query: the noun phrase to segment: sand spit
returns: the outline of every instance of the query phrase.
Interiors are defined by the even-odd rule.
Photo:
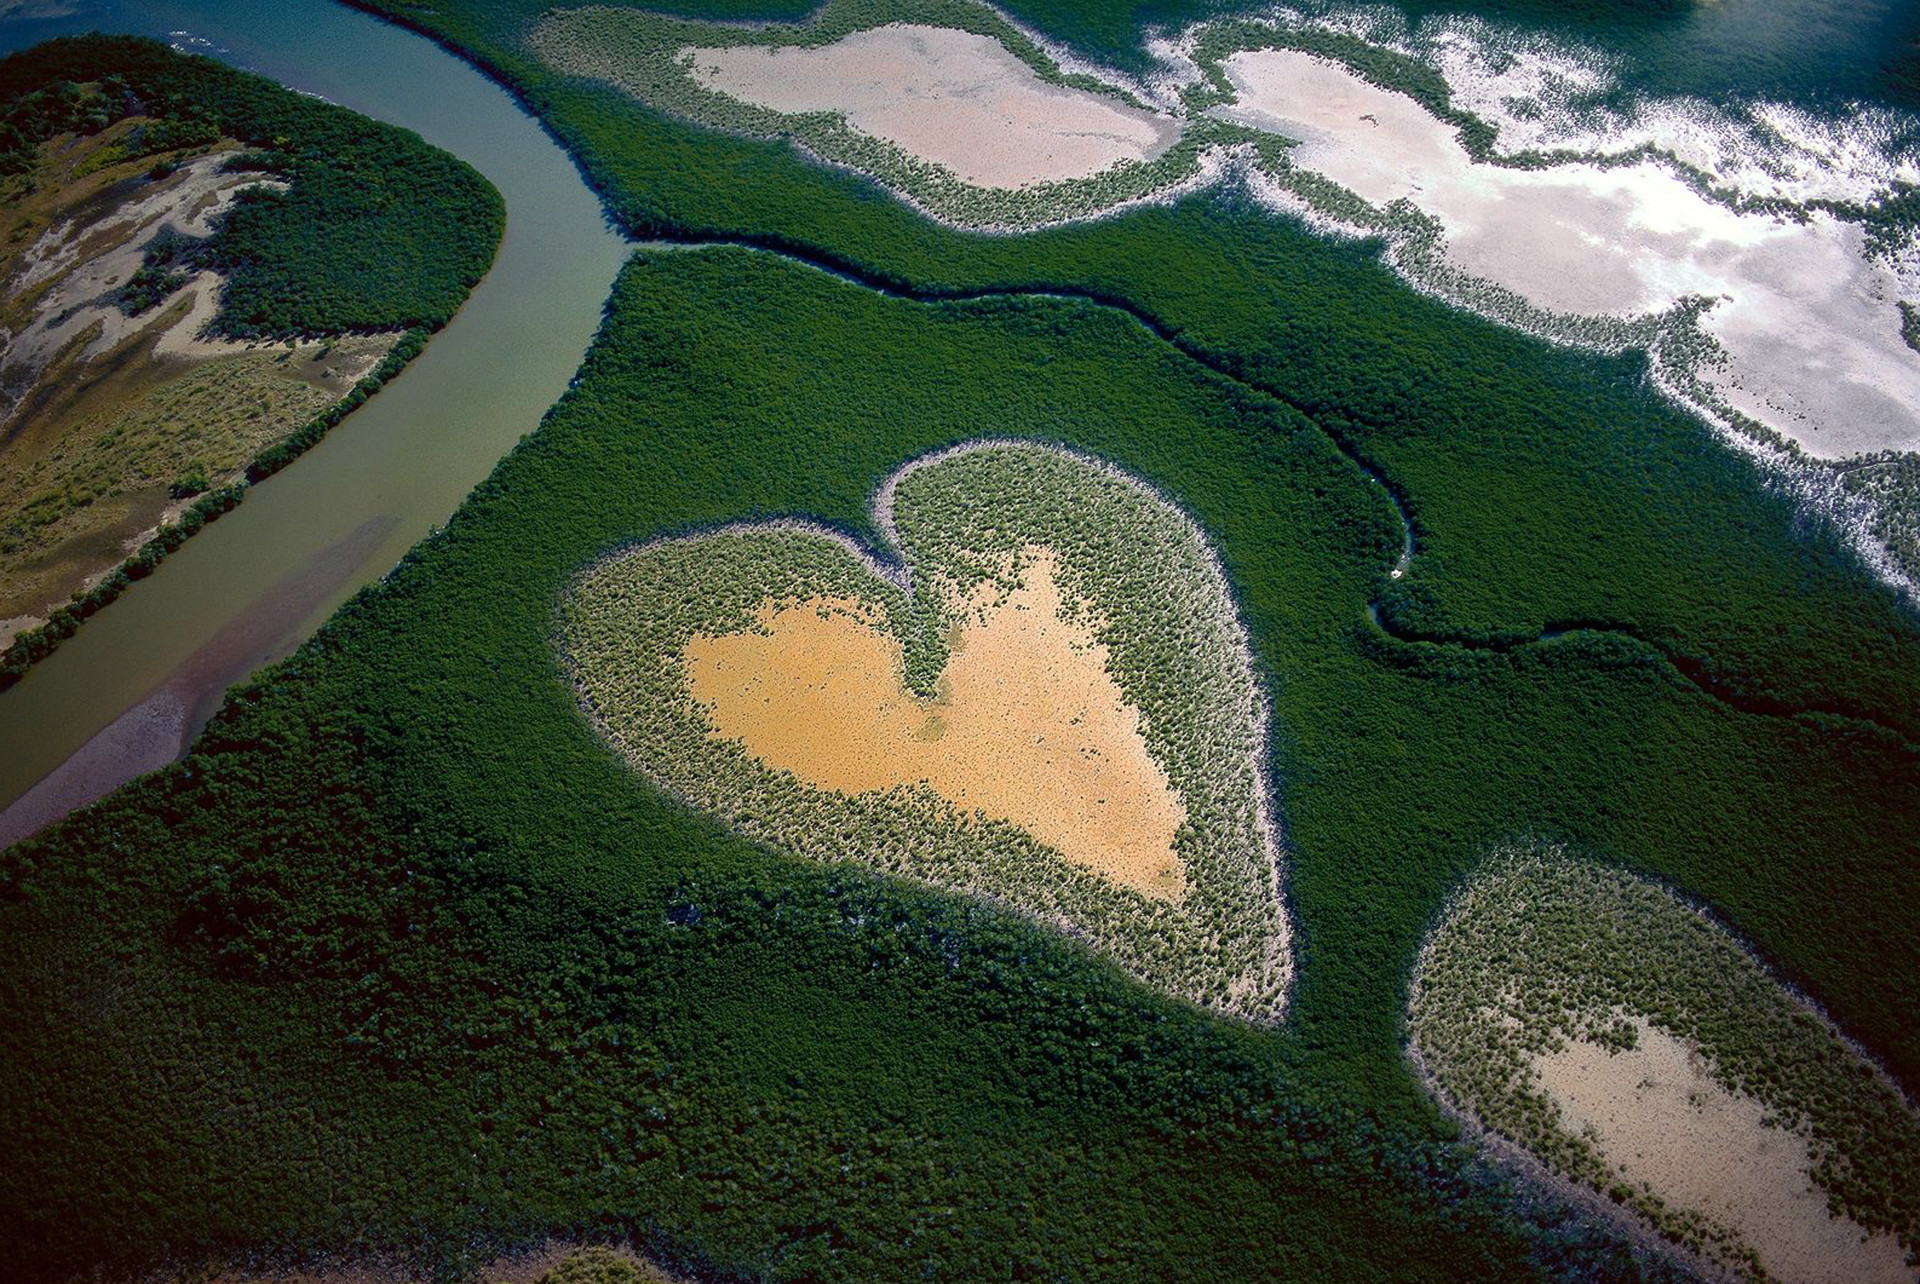
[[[642,777],[750,838],[805,859],[850,863],[992,902],[1086,942],[1141,982],[1221,1013],[1267,1024],[1283,1015],[1292,968],[1277,838],[1264,772],[1267,713],[1237,609],[1203,535],[1184,513],[1137,479],[1097,460],[1035,443],[976,442],[911,461],[880,485],[872,508],[887,551],[877,558],[841,533],[798,521],[738,525],[621,550],[586,567],[560,607],[560,660],[596,730]]]
[[[1790,1284],[1920,1280],[1906,1247],[1920,1244],[1919,1110],[1864,1053],[1708,915],[1661,885],[1555,847],[1527,843],[1493,852],[1454,897],[1423,948],[1414,972],[1408,1017],[1414,1067],[1444,1106],[1489,1136],[1495,1150],[1533,1173],[1583,1190],[1594,1209],[1637,1225],[1649,1243],[1672,1245],[1709,1273]]]
[[[129,117],[94,135],[58,137],[42,147],[32,176],[12,188],[0,224],[0,514],[0,641],[6,643],[94,585],[205,489],[239,481],[247,461],[345,396],[398,342],[398,333],[277,344],[233,342],[206,333],[222,303],[223,280],[216,272],[198,271],[137,316],[123,310],[120,297],[159,238],[211,236],[241,193],[251,188],[285,190],[284,181],[226,168],[238,147],[229,140],[200,155],[158,165],[152,156],[118,154],[141,121]]]
[[[1635,1047],[1619,1051],[1585,1040],[1571,1040],[1560,1050],[1536,1054],[1531,1065],[1567,1128],[1590,1137],[1597,1150],[1628,1182],[1644,1186],[1670,1206],[1696,1210],[1731,1229],[1752,1248],[1767,1274],[1787,1284],[1910,1284],[1917,1276],[1896,1236],[1870,1234],[1851,1219],[1829,1215],[1826,1193],[1809,1176],[1814,1162],[1803,1138],[1770,1122],[1770,1110],[1755,1097],[1726,1088],[1709,1074],[1695,1045],[1633,1017]]]
[[[1815,458],[1834,459],[1881,450],[1920,450],[1920,363],[1901,336],[1900,281],[1890,267],[1867,256],[1860,228],[1818,211],[1799,220],[1762,213],[1738,213],[1702,195],[1667,166],[1651,161],[1616,167],[1574,161],[1545,168],[1517,168],[1475,161],[1448,125],[1407,96],[1374,85],[1346,67],[1294,49],[1235,52],[1222,63],[1236,98],[1217,112],[1230,120],[1298,139],[1289,157],[1297,167],[1329,178],[1380,209],[1403,201],[1440,223],[1446,260],[1466,273],[1509,289],[1549,313],[1622,317],[1667,313],[1688,298],[1712,299],[1702,324],[1724,355],[1699,373],[1732,406],[1793,440]]]
[[[1177,119],[1129,106],[1108,95],[1048,83],[997,40],[955,29],[905,23],[862,30],[820,47],[740,45],[682,50],[677,59],[703,87],[782,113],[834,112],[855,130],[892,143],[920,160],[942,165],[970,184],[1001,189],[1088,178],[1123,161],[1148,161],[1162,155],[1181,133]]]
[[[754,631],[692,638],[686,652],[689,689],[707,710],[717,737],[740,740],[754,756],[817,787],[856,794],[924,783],[959,809],[1015,824],[1077,864],[1145,895],[1174,900],[1185,892],[1185,873],[1173,842],[1187,815],[1141,735],[1140,718],[1109,674],[1107,652],[1086,620],[1065,615],[1052,554],[1036,550],[1017,588],[995,594],[958,624],[939,694],[926,700],[905,689],[901,640],[848,603],[816,599],[782,608],[763,606]]]

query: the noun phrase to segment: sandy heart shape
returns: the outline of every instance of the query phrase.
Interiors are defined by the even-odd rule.
[[[874,500],[875,523],[900,560],[875,559],[842,533],[799,521],[734,526],[622,550],[592,563],[573,583],[561,609],[562,658],[586,711],[605,738],[642,776],[752,838],[807,858],[850,861],[1009,907],[1085,941],[1140,980],[1214,1010],[1268,1023],[1282,1015],[1290,972],[1288,928],[1264,770],[1266,710],[1226,579],[1197,525],[1150,486],[1109,464],[1053,447],[981,441],[912,461],[886,480]]]

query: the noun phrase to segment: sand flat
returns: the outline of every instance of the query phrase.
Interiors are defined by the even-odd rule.
[[[839,113],[853,130],[892,143],[915,157],[942,165],[971,185],[1008,189],[1089,177],[1123,162],[1154,160],[1173,144],[1182,128],[1175,118],[1129,106],[1107,95],[1050,84],[996,40],[968,32],[920,24],[893,24],[856,32],[821,47],[744,45],[683,49],[676,57],[701,86],[781,113]]]
[[[1535,1058],[1534,1066],[1570,1131],[1586,1134],[1629,1182],[1647,1184],[1660,1199],[1675,1207],[1700,1212],[1738,1233],[1758,1255],[1766,1272],[1788,1284],[1911,1284],[1916,1279],[1895,1236],[1870,1236],[1853,1221],[1828,1215],[1825,1194],[1811,1181],[1808,1147],[1798,1134],[1766,1125],[1767,1109],[1758,1099],[1728,1090],[1711,1077],[1690,1043],[1636,1018],[1636,1047],[1619,1053],[1592,1042],[1571,1040],[1563,1050]]]
[[[1186,889],[1185,869],[1172,847],[1186,810],[1147,748],[1138,717],[1107,670],[1107,653],[1087,623],[1061,618],[1062,597],[1049,556],[1028,564],[1019,587],[981,607],[960,625],[938,697],[926,701],[905,690],[900,642],[852,603],[825,600],[761,611],[758,632],[695,636],[685,652],[689,688],[708,713],[714,737],[739,740],[759,759],[822,789],[858,794],[923,782],[955,806],[1017,825],[1070,860],[1122,886],[1158,899],[1177,899]]]
[[[1884,449],[1920,450],[1920,359],[1901,340],[1898,280],[1889,269],[1866,258],[1859,229],[1822,213],[1801,224],[1763,213],[1739,214],[1705,198],[1657,162],[1607,168],[1581,162],[1528,171],[1474,162],[1448,125],[1403,94],[1376,87],[1343,66],[1291,49],[1235,53],[1222,64],[1237,97],[1219,115],[1300,140],[1293,163],[1331,179],[1379,207],[1403,199],[1441,222],[1447,259],[1466,272],[1503,286],[1550,312],[1625,317],[1663,312],[1688,296],[1715,299],[1702,325],[1725,348],[1725,364],[1702,372],[1706,382],[1731,404],[1823,459]]]

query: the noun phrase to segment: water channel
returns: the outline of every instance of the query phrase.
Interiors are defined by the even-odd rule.
[[[407,549],[440,523],[559,397],[580,363],[628,245],[611,228],[569,158],[501,88],[430,41],[326,0],[81,0],[37,7],[60,15],[0,20],[0,54],[61,34],[96,30],[156,35],[380,119],[410,128],[481,170],[506,199],[507,229],[496,263],[462,309],[407,370],[291,467],[253,489],[246,503],[199,534],[0,699],[0,847],[178,755],[237,680],[292,651],[354,591],[384,575]]]

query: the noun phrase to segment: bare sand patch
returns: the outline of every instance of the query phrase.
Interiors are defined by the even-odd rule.
[[[1474,161],[1448,124],[1405,95],[1377,87],[1343,66],[1293,49],[1236,52],[1221,64],[1237,98],[1218,115],[1300,140],[1292,161],[1345,187],[1377,207],[1405,200],[1441,224],[1447,261],[1552,313],[1618,317],[1664,313],[1688,297],[1715,300],[1702,325],[1725,349],[1725,362],[1700,371],[1707,384],[1732,405],[1821,458],[1920,448],[1920,363],[1902,340],[1898,278],[1864,254],[1860,228],[1819,212],[1802,221],[1761,213],[1737,213],[1703,196],[1666,167],[1653,161],[1610,167],[1578,162],[1527,170]]]
[[[1124,161],[1150,161],[1167,151],[1182,131],[1176,118],[1130,106],[1109,95],[1047,83],[1027,64],[990,36],[922,24],[902,23],[857,31],[827,45],[815,47],[746,44],[681,50],[676,58],[700,86],[754,105],[787,114],[833,112],[858,132],[889,142],[919,159],[942,165],[972,185],[1008,189],[1091,177]]]
[[[958,625],[940,691],[928,701],[905,687],[903,647],[897,637],[850,603],[822,600],[760,611],[756,631],[693,637],[685,651],[689,686],[708,713],[716,737],[740,740],[755,757],[820,788],[858,794],[923,783],[962,810],[1015,824],[1075,863],[1145,895],[1171,900],[1184,893],[1185,875],[1173,841],[1187,814],[1141,735],[1140,718],[1109,673],[1106,649],[1085,621],[1066,618],[1052,557],[1043,553],[1031,560],[1018,587],[985,603]]]
[[[1916,1278],[1895,1235],[1871,1235],[1851,1219],[1829,1215],[1826,1193],[1809,1176],[1814,1161],[1803,1138],[1771,1123],[1769,1110],[1757,1098],[1725,1088],[1710,1075],[1694,1045],[1635,1017],[1636,1046],[1619,1052],[1589,1040],[1569,1040],[1561,1050],[1536,1054],[1531,1064],[1569,1129],[1586,1135],[1626,1180],[1643,1185],[1669,1206],[1702,1213],[1734,1231],[1756,1253],[1766,1273],[1788,1284],[1909,1284]]]

